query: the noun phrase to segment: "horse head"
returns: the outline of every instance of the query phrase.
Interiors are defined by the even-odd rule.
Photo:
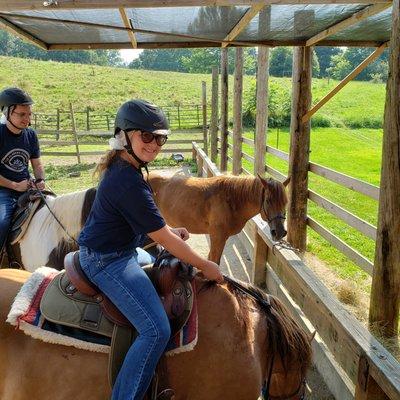
[[[267,370],[267,375],[263,391],[263,400],[301,400],[305,399],[306,393],[306,374],[311,362],[311,343],[314,338],[315,332],[310,336],[301,329],[296,328],[297,325],[294,320],[281,318],[282,314],[286,311],[281,305],[272,299],[276,313],[274,318],[270,319],[270,324],[276,324],[284,328],[280,333],[284,335],[280,338],[274,334],[270,335],[270,349],[273,350],[273,355],[269,363]]]
[[[278,241],[286,236],[287,232],[284,226],[284,222],[286,218],[286,207],[288,201],[285,188],[288,184],[291,178],[287,179],[282,183],[271,178],[265,179],[258,175],[263,187],[263,196],[262,196],[260,213],[262,218],[267,221],[270,229],[273,240]]]

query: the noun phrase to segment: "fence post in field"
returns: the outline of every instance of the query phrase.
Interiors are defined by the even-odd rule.
[[[76,149],[76,153],[78,162],[79,165],[81,162],[79,150],[78,136],[77,136],[75,119],[73,107],[71,101],[70,103],[71,122],[71,123],[74,140]]]
[[[288,229],[287,239],[293,246],[301,251],[305,251],[306,247],[307,223],[308,177],[310,138],[310,121],[303,122],[302,118],[309,109],[311,104],[312,56],[312,48],[308,47],[297,47],[293,48],[292,101],[290,132],[289,176],[291,177],[289,188],[288,221],[287,225]]]
[[[56,140],[58,141],[60,137],[60,110],[61,109],[57,108],[57,115],[56,130],[57,130],[56,133]]]
[[[228,133],[228,48],[222,48],[221,51],[221,107],[220,136],[221,141],[220,152],[220,168],[221,172],[227,172],[227,165]]]
[[[206,82],[202,80],[202,112],[203,140],[203,147],[204,151],[208,156],[208,144],[207,131],[208,133],[207,126],[207,105],[206,86]],[[199,108],[197,104],[197,112],[199,112]],[[200,121],[198,124],[200,125]]]
[[[219,93],[218,86],[218,67],[214,66],[212,69],[212,103],[211,112],[210,135],[210,145],[211,161],[215,163],[217,161],[218,147],[218,91]]]
[[[106,115],[107,129],[109,132],[110,130],[110,124],[109,117],[110,116]]]
[[[36,131],[37,127],[37,115],[35,112],[34,119],[34,128]]]
[[[400,200],[399,196],[400,190],[400,98],[400,39],[398,34],[400,27],[400,0],[394,0],[392,8],[392,19],[393,23],[390,44],[389,69],[385,107],[381,178],[377,234],[370,303],[369,323],[371,328],[376,328],[379,333],[385,337],[397,337],[399,325],[400,287]]]
[[[256,101],[256,130],[255,134],[254,151],[255,159],[254,174],[259,174],[263,176],[265,172],[266,156],[266,141],[268,122],[268,88],[269,68],[268,64],[269,54],[269,48],[264,46],[259,46],[258,49],[257,86]]]
[[[233,143],[232,166],[232,172],[235,176],[242,172],[242,130],[243,132],[242,123],[242,104],[243,82],[243,48],[238,46],[235,50],[236,54],[235,62],[234,83],[233,108]]]
[[[178,124],[178,128],[181,129],[181,125],[180,112],[180,106],[178,103],[177,108]]]
[[[89,107],[87,107],[86,112],[86,130],[89,131],[90,131],[90,114],[89,116],[90,111]]]

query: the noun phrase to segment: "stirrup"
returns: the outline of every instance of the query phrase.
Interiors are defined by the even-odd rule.
[[[175,392],[171,389],[166,389],[164,390],[158,394],[156,399],[159,400],[173,400],[175,397]]]

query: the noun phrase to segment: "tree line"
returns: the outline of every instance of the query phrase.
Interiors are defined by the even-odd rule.
[[[144,50],[137,59],[131,62],[127,67],[134,69],[173,71],[191,73],[211,73],[212,66],[220,64],[221,48],[200,48],[198,49],[158,49]],[[65,51],[45,51],[12,35],[0,30],[0,55],[75,63],[126,67],[118,50],[87,50]],[[366,58],[373,50],[369,48],[358,48],[320,47],[316,46],[314,50],[313,61],[313,76],[317,78],[325,78],[342,79]],[[269,69],[271,76],[282,77],[290,77],[292,73],[292,65],[293,47],[278,47],[271,50]],[[355,80],[371,80],[377,82],[382,82],[386,80],[388,72],[388,54],[387,49],[379,58],[360,73]],[[255,75],[257,67],[257,48],[244,48],[244,73],[248,75]],[[235,55],[234,48],[228,48],[229,73],[233,73]]]
[[[199,49],[166,49],[144,50],[137,59],[129,63],[129,68],[138,69],[172,71],[192,73],[211,73],[212,66],[219,65],[221,52],[220,48],[203,48]],[[315,47],[313,57],[313,76],[317,78],[331,78],[340,80],[346,76],[372,53],[373,49],[368,48]],[[277,47],[270,50],[269,71],[271,76],[282,77],[292,77],[292,67],[293,47]],[[379,58],[360,73],[355,80],[372,80],[380,82],[387,80],[388,66],[388,55],[386,50]],[[244,48],[244,73],[248,75],[255,75],[257,66],[257,53],[256,48]],[[228,55],[229,73],[233,74],[235,54],[234,48],[228,48]]]
[[[122,65],[123,61],[118,50],[92,50],[60,51],[47,51],[24,41],[4,31],[0,30],[0,55],[7,56],[26,58],[41,60],[47,60],[85,64],[116,66]]]

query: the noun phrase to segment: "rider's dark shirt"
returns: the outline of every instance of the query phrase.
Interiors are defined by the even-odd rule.
[[[14,134],[9,130],[5,124],[0,124],[0,175],[7,179],[15,182],[19,182],[25,179],[29,179],[29,159],[40,158],[40,153],[38,140],[35,131],[29,128],[23,129],[20,134]]]
[[[107,169],[99,185],[91,212],[78,240],[79,244],[88,247],[92,250],[105,253],[133,249],[139,245],[143,234],[156,231],[165,226],[165,222],[153,200],[151,189],[139,171],[135,169],[132,165],[121,159],[117,159]]]

